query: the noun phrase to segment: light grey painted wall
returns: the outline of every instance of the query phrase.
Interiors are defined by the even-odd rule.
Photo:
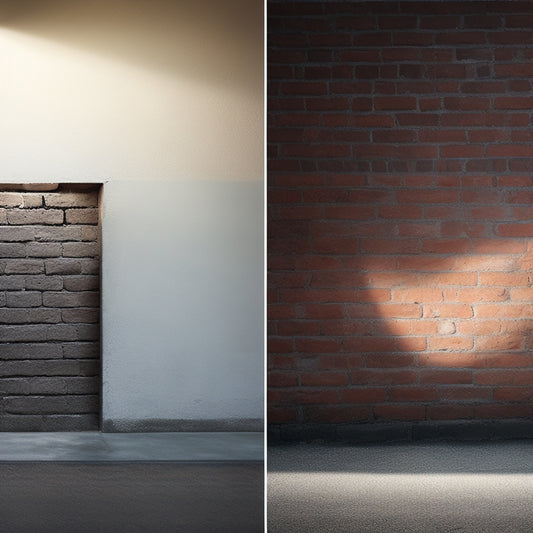
[[[0,5],[0,75],[5,82],[0,85],[0,182],[103,182],[102,328],[103,332],[103,418],[105,430],[204,429],[258,429],[263,411],[263,6],[261,1],[125,0],[86,2],[79,0],[8,0]]]

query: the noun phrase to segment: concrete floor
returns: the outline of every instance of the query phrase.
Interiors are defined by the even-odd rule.
[[[533,441],[506,441],[481,443],[429,443],[353,446],[304,444],[271,446],[268,451],[268,529],[270,533],[314,532],[429,533],[482,533],[533,532]]]
[[[157,433],[104,433],[87,431],[89,432],[14,433],[0,433],[0,461],[79,461],[84,462],[115,461],[263,461],[263,433],[240,432],[236,433],[225,432]]]
[[[112,533],[239,532],[261,533],[264,529],[264,492],[263,433],[189,433],[105,434],[94,432],[76,433],[0,433],[0,532],[5,533],[61,533],[65,532]]]

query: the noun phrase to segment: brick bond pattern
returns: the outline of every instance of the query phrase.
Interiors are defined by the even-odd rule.
[[[268,7],[268,140],[269,170],[268,229],[269,424],[274,431],[334,424],[474,420],[531,419],[533,415],[533,130],[533,2],[270,3]]]
[[[100,365],[99,342],[99,261],[98,192],[58,192],[46,193],[24,192],[0,192],[0,431],[49,431],[98,429],[99,421],[99,383]]]

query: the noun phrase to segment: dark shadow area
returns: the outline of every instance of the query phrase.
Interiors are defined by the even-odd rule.
[[[407,474],[533,474],[533,441],[518,441],[473,443],[439,443],[379,444],[354,446],[343,444],[296,444],[273,446],[268,448],[268,472],[356,473]]]

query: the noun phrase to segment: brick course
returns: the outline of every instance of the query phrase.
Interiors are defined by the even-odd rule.
[[[0,431],[33,431],[90,430],[99,428],[100,353],[99,310],[99,263],[100,247],[98,225],[98,190],[82,192],[62,185],[56,192],[0,192]]]
[[[533,349],[531,287],[533,280],[532,138],[533,78],[533,4],[524,2],[268,2],[268,313],[269,425],[274,434],[297,435],[314,427],[390,423],[439,423],[443,421],[482,421],[532,417]]]

